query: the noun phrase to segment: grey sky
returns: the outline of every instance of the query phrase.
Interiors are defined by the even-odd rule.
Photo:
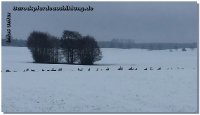
[[[57,3],[49,2],[37,2],[33,3],[17,2],[2,2],[2,26],[3,38],[5,38],[6,30],[6,18],[7,12],[11,12],[12,34],[14,38],[21,39],[26,39],[33,30],[39,30],[37,31],[47,32],[61,38],[63,30],[71,30],[80,32],[83,35],[90,35],[94,37],[99,41],[110,40],[114,38],[129,39],[133,39],[137,42],[197,42],[198,38],[198,4],[195,2],[86,2],[82,3],[74,2],[61,2]],[[28,5],[37,6],[37,5],[44,6],[60,6],[64,5],[85,6],[91,5],[95,10],[91,12],[70,12],[66,11],[46,12],[25,12],[13,11],[13,6],[30,6]]]

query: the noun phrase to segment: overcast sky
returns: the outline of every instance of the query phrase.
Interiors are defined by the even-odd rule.
[[[176,42],[180,43],[185,42],[197,42],[198,38],[198,4],[195,2],[83,2],[85,3],[63,2],[55,3],[51,2],[47,2],[43,3],[39,2],[32,3],[12,2],[2,2],[2,24],[3,38],[5,38],[6,30],[6,18],[7,12],[11,12],[11,28],[12,34],[15,39],[27,39],[30,33],[35,30],[49,33],[54,36],[61,37],[63,30],[71,30],[80,32],[83,35],[90,35],[94,37],[99,41],[110,40],[114,38],[125,39],[133,39],[137,42]],[[13,6],[30,6],[28,5],[37,6],[37,5],[44,6],[61,6],[66,5],[83,6],[87,7],[89,5],[95,9],[91,12],[75,12],[71,11],[41,12],[25,12],[13,11]]]

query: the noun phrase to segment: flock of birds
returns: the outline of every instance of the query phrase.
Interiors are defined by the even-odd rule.
[[[62,71],[63,69],[62,68],[58,68],[57,70],[53,68],[52,69],[48,69],[46,70],[42,69],[42,71]],[[161,70],[162,68],[161,67],[157,68],[149,67],[151,68],[143,68],[143,70]],[[28,72],[29,71],[34,72],[37,70],[26,68],[28,69],[23,70],[23,72]],[[128,68],[128,70],[138,70],[138,68],[135,68],[132,67]],[[120,66],[117,70],[124,70],[123,67]],[[83,68],[79,68],[76,70],[80,71],[83,71]],[[97,68],[96,71],[103,71],[103,69],[101,69]],[[104,70],[108,71],[111,69],[108,67]],[[8,69],[4,72],[11,72],[13,71],[9,70]],[[171,68],[167,68],[167,70],[173,70],[172,66]],[[183,68],[177,67],[176,69],[185,69]],[[85,71],[91,71],[91,69],[89,68]],[[17,72],[18,71],[14,71],[12,72]]]

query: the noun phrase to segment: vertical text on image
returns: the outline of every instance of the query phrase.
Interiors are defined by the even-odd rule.
[[[7,14],[6,22],[7,22],[6,26],[7,28],[7,32],[6,37],[7,41],[5,42],[10,43],[11,41],[11,13],[9,11]]]

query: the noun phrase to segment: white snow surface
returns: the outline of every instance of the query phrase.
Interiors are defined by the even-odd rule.
[[[197,112],[197,89],[198,91],[197,82],[197,49],[193,50],[187,49],[186,53],[180,50],[171,52],[168,50],[162,50],[152,51],[137,49],[119,49],[105,48],[101,49],[103,56],[102,60],[95,63],[95,65],[89,66],[61,64],[42,64],[32,63],[33,61],[31,54],[27,48],[23,47],[2,47],[2,111],[7,113],[14,112],[102,112],[150,112],[168,112],[179,113],[186,112],[192,113]],[[63,71],[42,71],[42,69],[53,69],[63,68]],[[25,72],[22,71],[27,68],[36,70],[34,72],[29,71]],[[127,70],[131,67],[139,69],[137,70]],[[116,70],[122,65],[123,70]],[[83,68],[83,71],[78,71],[77,68]],[[5,72],[8,68],[12,72]],[[150,66],[154,70],[149,70]],[[162,70],[157,70],[160,66]],[[108,67],[109,71],[104,70]],[[91,70],[87,71],[89,67]],[[99,71],[96,71],[97,67]],[[146,70],[143,68],[149,68]]]

